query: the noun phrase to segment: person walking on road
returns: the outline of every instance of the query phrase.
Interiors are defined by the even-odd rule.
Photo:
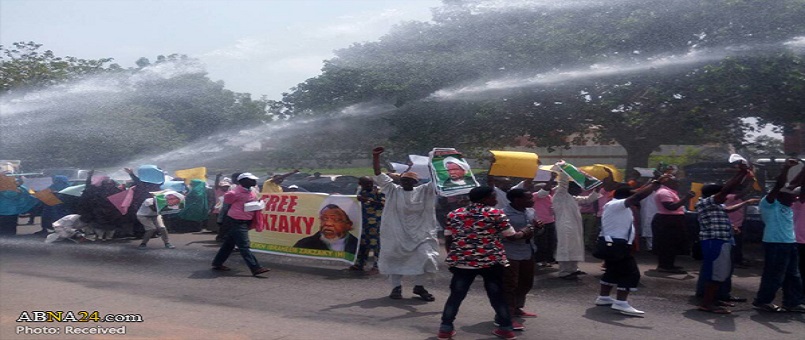
[[[212,263],[212,269],[219,271],[228,271],[232,269],[223,265],[237,244],[241,255],[254,276],[271,271],[267,268],[261,267],[256,258],[250,250],[250,242],[248,233],[255,211],[245,211],[245,204],[249,202],[253,202],[257,200],[256,194],[250,189],[257,184],[257,177],[248,172],[240,174],[237,178],[239,186],[224,195],[224,203],[230,205],[223,223],[228,225],[228,231],[225,236],[222,244]]]
[[[475,187],[469,193],[470,205],[454,210],[447,215],[447,225],[445,231],[445,246],[447,253],[446,262],[452,275],[450,286],[450,293],[443,310],[440,327],[437,335],[438,339],[452,339],[455,334],[454,323],[460,306],[467,294],[476,276],[480,275],[483,279],[486,292],[491,305],[495,311],[495,323],[498,327],[493,330],[493,334],[504,339],[516,339],[509,306],[504,295],[503,280],[505,269],[509,264],[504,246],[501,240],[503,236],[522,241],[530,237],[533,232],[527,230],[515,231],[505,214],[500,210],[493,207],[497,204],[495,190],[490,187]]]

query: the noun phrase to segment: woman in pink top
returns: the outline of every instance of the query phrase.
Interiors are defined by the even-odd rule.
[[[694,192],[689,192],[681,198],[677,195],[678,181],[672,178],[666,178],[655,194],[655,200],[658,211],[652,221],[653,249],[658,258],[658,264],[657,271],[666,273],[683,274],[688,273],[681,267],[675,266],[675,259],[677,255],[690,255],[690,244],[685,223],[684,208],[690,198],[694,196]]]
[[[544,232],[537,234],[534,239],[537,247],[535,255],[538,267],[549,267],[556,262],[555,255],[557,244],[557,238],[555,220],[552,203],[552,195],[551,191],[555,183],[553,179],[539,188],[541,189],[532,194],[534,204],[533,207],[537,219],[543,223],[543,228]]]
[[[257,177],[249,173],[242,173],[237,178],[239,186],[224,195],[224,203],[230,205],[229,209],[223,223],[228,226],[228,231],[224,238],[223,242],[212,263],[213,270],[224,271],[230,271],[229,267],[223,265],[237,244],[241,255],[255,277],[270,270],[260,266],[256,258],[250,251],[250,243],[248,232],[256,211],[246,211],[244,207],[245,203],[256,201],[258,196],[250,189],[257,184]]]

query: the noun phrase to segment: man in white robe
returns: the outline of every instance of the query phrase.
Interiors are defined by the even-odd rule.
[[[414,293],[427,302],[436,300],[423,286],[424,273],[435,273],[438,269],[439,254],[437,234],[439,226],[435,213],[436,195],[434,181],[425,185],[415,186],[418,181],[417,175],[411,171],[401,174],[400,185],[394,183],[390,177],[380,171],[379,155],[383,152],[383,147],[378,147],[373,150],[373,163],[375,175],[373,179],[386,198],[380,230],[380,254],[378,264],[380,273],[388,275],[393,288],[389,298],[402,299],[402,276],[414,276]]]
[[[558,185],[553,196],[553,205],[557,236],[556,260],[559,264],[559,277],[566,279],[576,279],[578,275],[586,274],[578,269],[578,261],[584,261],[584,249],[582,217],[580,212],[579,203],[589,203],[597,201],[600,195],[596,190],[587,196],[574,196],[569,191],[569,178],[559,167],[560,161],[552,170],[558,172]]]

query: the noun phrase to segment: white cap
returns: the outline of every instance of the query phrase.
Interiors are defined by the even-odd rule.
[[[248,172],[246,172],[241,174],[237,177],[238,182],[239,180],[246,178],[256,180],[259,178]]]
[[[292,189],[297,189],[300,188],[296,185],[291,185],[287,188]]]

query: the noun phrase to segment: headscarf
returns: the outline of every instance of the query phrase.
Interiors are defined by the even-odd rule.
[[[70,186],[68,177],[63,175],[57,175],[52,177],[52,183],[49,187],[49,188],[53,193],[57,193],[62,190]]]
[[[203,221],[208,218],[209,210],[209,205],[207,197],[206,182],[200,179],[194,179],[190,181],[190,189],[185,198],[185,208],[177,215],[182,219],[192,221]]]

